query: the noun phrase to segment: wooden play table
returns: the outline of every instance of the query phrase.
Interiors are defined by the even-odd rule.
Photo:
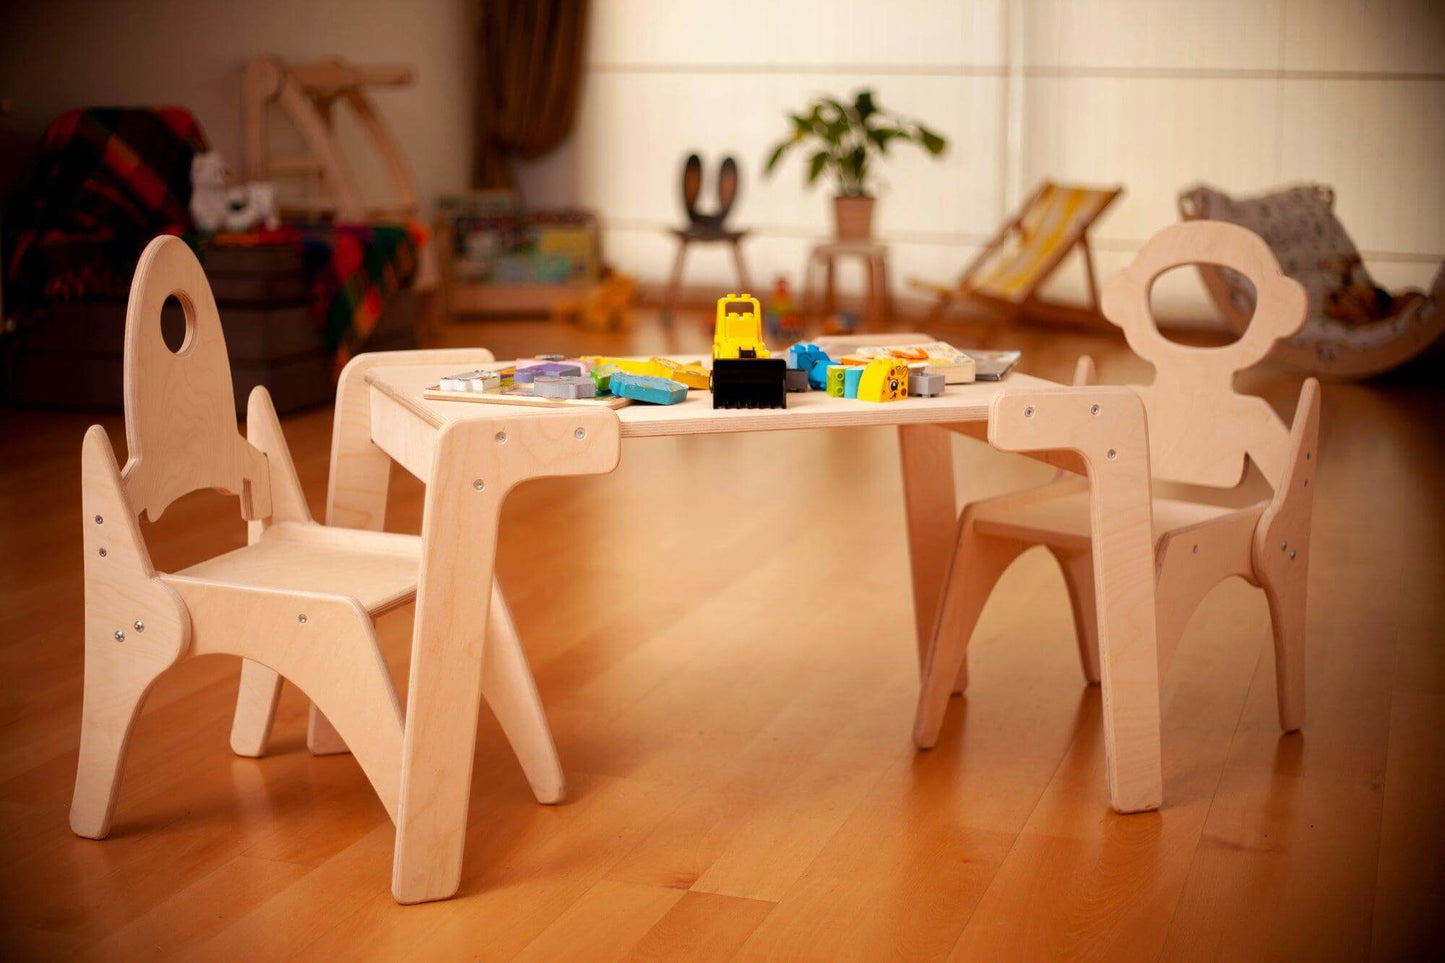
[[[925,653],[934,631],[935,612],[953,554],[957,517],[950,435],[965,434],[1090,477],[1094,557],[1108,778],[1111,803],[1121,813],[1157,808],[1161,800],[1159,694],[1154,615],[1149,459],[1143,405],[1128,388],[1068,388],[1017,372],[1000,381],[951,386],[939,397],[878,404],[809,393],[789,394],[786,410],[713,410],[709,392],[694,390],[682,404],[538,408],[428,400],[423,393],[446,375],[492,359],[485,351],[358,355],[343,375],[338,397],[333,469],[328,498],[331,524],[381,528],[390,459],[426,483],[420,575],[403,744],[393,877],[393,895],[405,903],[448,898],[460,884],[478,714],[484,696],[498,717],[539,799],[556,802],[563,795],[563,774],[529,668],[493,574],[502,504],[512,486],[537,477],[608,473],[618,465],[624,438],[889,425],[898,429],[919,652]]]

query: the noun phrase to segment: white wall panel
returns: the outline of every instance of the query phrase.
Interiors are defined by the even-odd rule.
[[[792,0],[788,2],[748,0],[720,3],[697,0],[597,0],[589,45],[592,63],[601,67],[679,64],[713,68],[768,65],[885,64],[924,68],[1001,64],[1003,0],[910,0],[906,5],[865,0]]]
[[[1283,180],[1319,180],[1335,187],[1337,212],[1358,246],[1364,250],[1414,253],[1445,252],[1445,83],[1417,82],[1285,81],[1282,86],[1283,100],[1281,174]]]
[[[1026,65],[1069,68],[1125,68],[1271,70],[1278,68],[1282,0],[1044,0],[1024,0]]]
[[[1100,184],[1125,184],[1126,193],[1100,221],[1095,233],[1104,238],[1141,240],[1178,219],[1176,195],[1189,184],[1202,179],[1232,193],[1265,189],[1276,182],[1279,143],[1277,85],[1273,80],[1076,77],[1032,77],[1027,86],[1025,153],[1026,184],[1049,178]]]
[[[1284,35],[1284,67],[1289,70],[1308,71],[1410,72],[1445,73],[1445,4],[1437,0],[1285,0]]]

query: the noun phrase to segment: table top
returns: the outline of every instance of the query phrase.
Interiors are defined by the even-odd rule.
[[[665,406],[637,403],[611,411],[619,418],[622,438],[874,425],[945,424],[987,420],[992,399],[1007,388],[1056,388],[1058,384],[1014,371],[1000,381],[947,386],[943,395],[882,403],[832,397],[821,391],[789,393],[787,409],[713,409],[710,391],[695,389],[679,404]],[[366,373],[366,379],[375,392],[413,412],[436,429],[450,422],[468,418],[515,419],[531,417],[549,408],[426,399],[423,392],[457,370],[455,365],[377,366]],[[499,362],[481,367],[507,367],[513,362]]]

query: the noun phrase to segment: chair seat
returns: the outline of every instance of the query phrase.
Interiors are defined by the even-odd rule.
[[[417,590],[421,539],[417,536],[330,527],[301,522],[283,522],[269,527],[259,541],[192,566],[174,574],[251,587],[306,591],[354,597],[372,616],[412,600]]]
[[[674,228],[670,229],[671,233],[680,240],[691,242],[737,242],[748,235],[749,230],[731,230],[715,227],[691,225],[682,229]]]
[[[977,529],[980,533],[1065,548],[1088,549],[1091,541],[1090,493],[1086,482],[1069,480],[1039,489],[1005,495],[977,503],[974,507]],[[1155,542],[1170,532],[1233,513],[1234,509],[1173,499],[1155,498],[1153,502],[1153,534]]]

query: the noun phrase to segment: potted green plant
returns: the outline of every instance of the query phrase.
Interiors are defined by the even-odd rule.
[[[923,125],[883,110],[875,102],[872,89],[859,90],[850,106],[830,97],[820,97],[811,102],[804,113],[789,113],[793,131],[775,146],[764,168],[769,176],[785,154],[795,147],[811,146],[805,183],[812,186],[826,169],[833,175],[837,190],[834,200],[835,229],[838,239],[865,239],[871,236],[875,178],[873,160],[886,155],[890,144],[898,141],[919,145],[935,158],[945,151],[946,139]]]

